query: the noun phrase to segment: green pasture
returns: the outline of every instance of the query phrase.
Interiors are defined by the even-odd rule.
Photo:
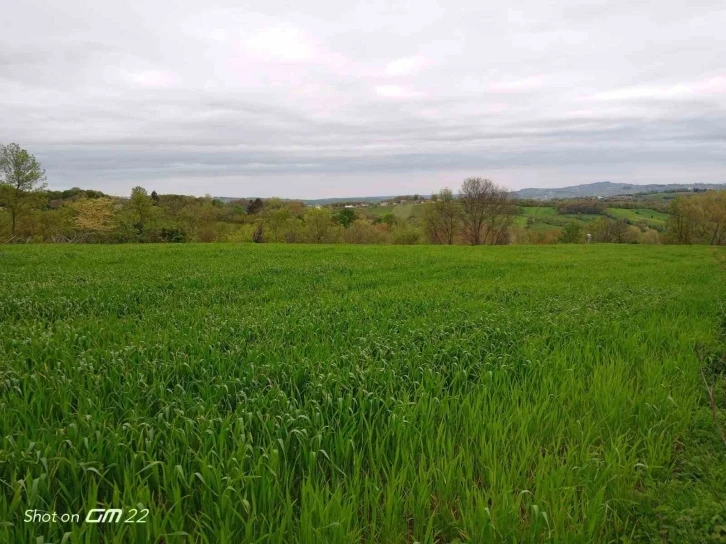
[[[722,364],[726,286],[719,252],[705,247],[589,245],[557,246],[345,246],[184,244],[104,246],[49,245],[0,247],[0,538],[3,542],[318,543],[718,542],[726,533],[726,459],[704,393],[703,370],[710,381]],[[149,510],[143,523],[30,523],[23,519],[27,510],[85,515],[92,507]]]

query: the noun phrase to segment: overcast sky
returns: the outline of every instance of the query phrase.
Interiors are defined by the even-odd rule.
[[[225,196],[325,197],[427,193],[445,186],[458,187],[465,176],[482,175],[511,188],[560,186],[606,180],[631,183],[726,182],[726,5],[724,0],[594,1],[571,0],[488,2],[466,0],[455,2],[368,0],[357,4],[332,0],[225,2],[180,0],[107,2],[95,0],[23,0],[5,5],[0,33],[0,143],[18,142],[43,162],[51,188],[85,187],[122,195],[138,184],[162,192]]]

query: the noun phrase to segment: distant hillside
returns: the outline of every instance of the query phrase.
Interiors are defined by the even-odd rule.
[[[656,184],[640,185],[605,181],[560,188],[528,188],[512,192],[511,195],[520,199],[535,199],[540,200],[581,197],[607,197],[630,194],[667,192],[678,191],[714,189],[726,189],[726,184]]]
[[[654,184],[642,185],[622,183],[616,183],[605,181],[559,188],[527,188],[509,193],[515,198],[541,200],[586,197],[608,197],[633,194],[673,192],[681,191],[715,189],[726,190],[726,184]],[[375,196],[311,199],[281,199],[301,201],[308,205],[327,205],[345,202],[363,202],[376,203],[396,198],[389,194],[388,196]],[[246,199],[243,197],[215,197],[226,203],[233,200]],[[420,196],[429,199],[430,195],[421,194]],[[248,200],[256,197],[247,197]]]
[[[297,201],[305,203],[307,205],[321,205],[321,206],[334,204],[344,202],[364,202],[375,203],[389,200],[396,197],[390,195],[388,196],[377,196],[355,197],[334,198],[312,199],[280,199],[286,201]],[[235,200],[245,199],[245,198],[231,197],[215,197],[226,203]],[[420,195],[423,197],[427,197],[430,195]],[[256,197],[250,197],[253,199]],[[246,198],[248,200],[251,198]]]

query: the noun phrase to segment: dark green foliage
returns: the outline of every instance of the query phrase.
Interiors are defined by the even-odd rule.
[[[347,229],[355,219],[355,210],[351,208],[343,208],[338,212],[337,217],[338,223]]]
[[[247,212],[249,215],[253,215],[261,211],[264,205],[260,198],[258,198],[249,201],[247,208]]]
[[[179,228],[170,228],[162,227],[160,234],[160,241],[165,242],[179,243],[186,241],[186,236],[183,230]]]
[[[607,206],[606,206],[605,202],[598,201],[597,199],[588,199],[584,200],[570,200],[561,202],[557,204],[558,213],[563,214],[602,214]]]
[[[584,241],[584,237],[583,228],[582,224],[572,221],[565,226],[562,231],[560,238],[560,242],[565,243],[580,243]]]

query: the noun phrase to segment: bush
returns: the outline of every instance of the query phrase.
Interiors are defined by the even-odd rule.
[[[563,243],[579,243],[583,242],[584,238],[583,233],[583,226],[579,222],[572,221],[564,227],[560,236],[559,241]]]
[[[547,230],[537,230],[529,231],[529,243],[534,244],[555,244],[558,240],[561,233],[561,229],[549,229]]]
[[[175,227],[164,227],[160,230],[159,237],[162,242],[181,243],[187,241],[185,232],[181,228]]]
[[[407,225],[396,226],[392,231],[393,239],[393,244],[407,245],[411,245],[419,243],[421,236],[419,231]]]

